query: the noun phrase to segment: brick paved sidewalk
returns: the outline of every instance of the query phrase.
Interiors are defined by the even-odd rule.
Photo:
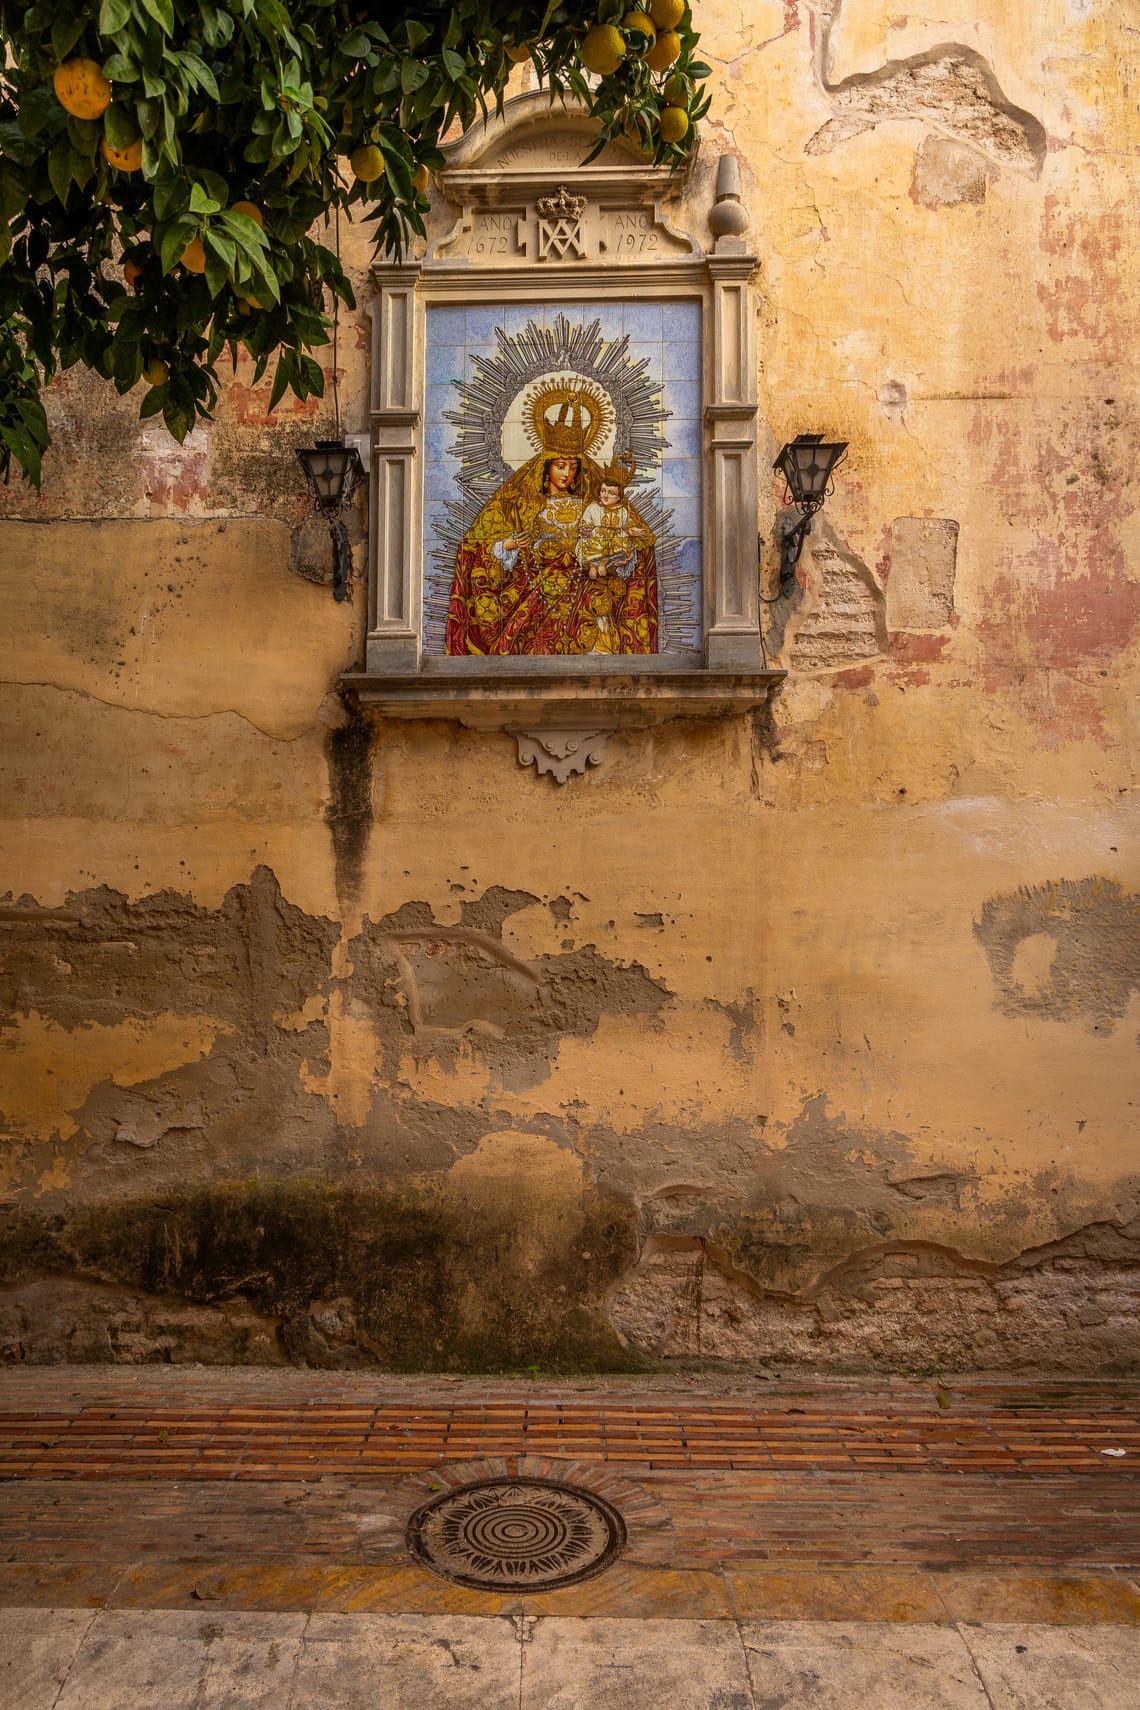
[[[1087,1621],[1140,1623],[1140,1393],[1135,1386],[1083,1385],[1051,1390],[1011,1386],[818,1385],[745,1390],[738,1382],[689,1388],[619,1380],[549,1384],[176,1369],[66,1368],[6,1373],[0,1381],[0,1439],[6,1476],[0,1484],[0,1602],[78,1607],[395,1612],[696,1618]],[[553,1476],[592,1486],[625,1512],[630,1542],[620,1563],[592,1582],[541,1596],[484,1595],[447,1584],[410,1560],[403,1539],[408,1516],[434,1489],[503,1471]]]

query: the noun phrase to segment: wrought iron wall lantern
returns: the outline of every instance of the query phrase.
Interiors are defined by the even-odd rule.
[[[333,597],[340,602],[349,601],[352,564],[347,531],[343,517],[365,468],[357,449],[342,438],[338,380],[339,297],[333,291],[331,380],[335,438],[317,441],[313,447],[299,448],[297,454],[317,508],[328,523],[333,549]],[[338,261],[340,257],[339,205],[336,209],[335,250]]]
[[[790,591],[805,537],[810,532],[813,518],[834,490],[832,476],[848,450],[848,442],[825,442],[821,434],[799,434],[795,440],[784,445],[773,465],[773,470],[782,473],[785,482],[784,505],[797,507],[803,514],[798,522],[786,522],[782,533],[778,592],[773,598],[785,597]]]
[[[328,520],[333,548],[333,594],[335,599],[342,602],[350,599],[351,553],[343,514],[350,502],[358,480],[364,471],[357,449],[338,439],[318,440],[315,446],[296,450],[318,511]]]

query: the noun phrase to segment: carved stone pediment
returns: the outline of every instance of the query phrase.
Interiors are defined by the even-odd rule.
[[[501,126],[480,125],[448,150],[448,165],[439,176],[443,194],[457,209],[455,226],[429,249],[428,262],[485,267],[507,266],[520,260],[537,264],[587,262],[625,265],[698,255],[700,247],[691,236],[674,228],[663,209],[678,193],[681,183],[667,169],[653,167],[632,144],[611,141],[589,165],[583,164],[596,138],[589,118],[560,107],[554,121],[546,95],[522,96],[509,103],[510,131],[504,138]]]

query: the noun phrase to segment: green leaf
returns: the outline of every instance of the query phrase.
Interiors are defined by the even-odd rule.
[[[165,387],[152,387],[148,391],[141,404],[139,412],[140,418],[145,419],[158,414],[164,407],[164,399]]]
[[[264,263],[268,249],[268,240],[264,231],[248,215],[229,209],[222,212],[218,224],[226,229],[230,238],[256,261]]]
[[[22,211],[27,201],[27,185],[22,172],[11,162],[0,156],[0,218],[5,222],[14,217]]]
[[[189,198],[185,180],[180,177],[156,183],[153,192],[153,203],[156,218],[160,221],[167,221],[187,211],[189,207]]]
[[[174,13],[173,0],[140,0],[141,5],[167,35],[173,34],[174,26]]]
[[[205,276],[211,298],[217,298],[230,284],[230,271],[226,263],[212,252],[209,233],[205,238],[206,253]]]
[[[70,8],[58,11],[51,30],[52,50],[58,63],[64,61],[82,34],[87,24],[87,19],[82,9],[77,6],[74,10]]]
[[[445,68],[453,81],[460,79],[465,75],[467,68],[467,62],[460,54],[445,46],[441,51],[441,55]]]
[[[117,149],[125,149],[138,140],[139,134],[137,115],[131,107],[114,101],[106,110],[104,117],[104,128],[107,142],[110,147]]]
[[[159,253],[163,274],[169,274],[178,261],[190,241],[197,233],[197,222],[187,217],[183,217],[173,222],[159,237]]]
[[[181,63],[192,80],[216,101],[220,100],[219,90],[212,71],[200,57],[185,50],[180,56]]]
[[[194,182],[191,187],[189,202],[189,212],[210,215],[220,211],[220,203],[209,196],[199,183]]]
[[[61,118],[61,109],[51,84],[48,82],[25,91],[21,95],[17,119],[20,131],[26,138],[36,136],[48,125],[57,125]]]
[[[15,424],[0,425],[0,438],[20,464],[27,479],[35,486],[40,486],[41,466],[41,456],[40,449],[31,437],[22,427]]]
[[[98,22],[98,31],[101,36],[110,37],[115,35],[126,26],[131,17],[131,9],[130,0],[102,0]]]
[[[51,149],[48,158],[48,174],[52,187],[60,201],[66,203],[68,190],[72,179],[72,152],[69,142],[62,140]]]
[[[269,412],[273,410],[293,381],[295,372],[295,354],[289,350],[284,350],[280,355],[273,383],[269,404]]]
[[[208,254],[212,251],[221,259],[227,269],[231,269],[236,265],[237,251],[235,243],[216,226],[207,230],[204,237],[204,245]]]
[[[103,64],[104,75],[113,82],[133,82],[139,80],[140,72],[138,66],[124,53],[118,52],[110,56]]]

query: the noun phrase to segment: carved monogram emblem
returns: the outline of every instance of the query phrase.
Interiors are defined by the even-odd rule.
[[[571,194],[565,185],[560,185],[556,194],[539,198],[536,204],[538,219],[538,259],[543,260],[553,258],[563,260],[572,256],[582,258],[587,252],[581,228],[582,217],[587,205],[586,198]]]

